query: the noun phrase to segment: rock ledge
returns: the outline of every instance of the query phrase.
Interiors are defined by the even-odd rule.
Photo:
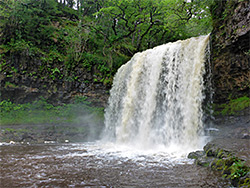
[[[249,159],[250,153],[250,139],[234,139],[222,138],[220,139],[216,139],[210,142],[205,145],[202,151],[191,152],[188,156],[188,158],[195,159],[195,163],[198,165],[204,166],[220,172],[222,176],[230,180],[233,186],[240,187],[250,187],[250,157]]]

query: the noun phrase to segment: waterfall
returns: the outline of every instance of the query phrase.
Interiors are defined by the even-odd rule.
[[[135,54],[130,61],[122,66],[115,75],[111,91],[108,105],[105,111],[105,130],[103,135],[105,139],[121,144],[127,144],[133,146],[139,146],[145,148],[153,148],[160,145],[167,147],[171,146],[180,147],[197,148],[203,131],[203,127],[202,116],[203,116],[202,107],[204,84],[203,76],[205,72],[206,50],[209,39],[209,35],[187,39],[186,40],[169,43]]]

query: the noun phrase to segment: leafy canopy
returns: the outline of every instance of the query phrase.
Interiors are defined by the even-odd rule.
[[[62,62],[65,70],[62,74],[74,77],[77,77],[73,71],[78,67],[83,67],[93,75],[95,75],[97,81],[108,82],[112,81],[112,76],[120,66],[131,58],[134,53],[165,43],[200,35],[206,34],[211,31],[211,17],[208,8],[211,1],[194,0],[189,1],[183,0],[78,0],[74,1],[70,0],[21,0],[17,1],[13,0],[0,1],[0,50],[2,59],[21,54],[28,52],[28,56],[34,56],[40,59],[48,67],[42,67],[43,73],[49,73],[56,68],[61,70],[58,66],[62,67]]]

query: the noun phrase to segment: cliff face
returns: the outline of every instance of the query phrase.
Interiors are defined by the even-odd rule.
[[[6,100],[10,99],[12,102],[21,103],[31,102],[42,97],[55,104],[66,103],[71,103],[75,96],[82,96],[86,97],[97,106],[105,106],[108,98],[108,87],[99,82],[93,82],[94,77],[92,69],[89,71],[80,65],[75,67],[70,71],[66,69],[64,64],[56,63],[52,65],[50,64],[44,65],[38,53],[35,57],[22,52],[15,54],[10,54],[6,60],[2,67],[3,71],[0,75],[0,96],[1,100]]]
[[[211,7],[211,11],[213,18],[213,30],[211,35],[212,37],[212,54],[211,61],[212,59],[213,78],[215,91],[214,98],[214,103],[223,103],[227,101],[229,97],[234,98],[245,96],[250,96],[250,5],[249,0],[242,1],[242,0],[235,1],[234,0],[222,1],[216,1]]]

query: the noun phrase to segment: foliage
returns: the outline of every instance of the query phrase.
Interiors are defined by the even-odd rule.
[[[240,187],[244,184],[247,185],[249,185],[249,178],[247,174],[250,172],[250,168],[246,165],[245,166],[245,161],[243,161],[230,153],[225,154],[224,156],[220,156],[219,153],[228,152],[223,150],[221,151],[220,151],[216,157],[209,165],[212,169],[219,171],[223,174],[223,177],[229,179],[234,187]]]
[[[222,104],[216,106],[216,109],[221,109],[221,110],[216,112],[217,116],[218,114],[227,115],[232,115],[236,114],[240,111],[248,107],[250,107],[250,98],[246,96],[238,98],[234,99],[231,99],[230,97],[230,101],[228,103]]]
[[[103,47],[105,50],[104,52],[107,56],[109,53],[113,54],[129,56],[133,55],[135,52],[151,48],[157,45],[182,39],[185,39],[189,37],[209,33],[211,30],[208,7],[201,3],[201,1],[195,1],[195,3],[188,3],[185,1],[180,0],[176,1],[170,0],[159,0],[155,1],[149,0],[138,1],[134,0],[130,1],[111,0],[109,1],[105,1],[102,8],[95,14],[98,26],[93,26],[100,34],[101,40],[106,42]],[[187,32],[187,30],[201,24],[200,28],[192,29],[192,32]]]
[[[14,66],[15,61],[13,57],[22,56],[27,56],[32,59],[36,59],[41,60],[43,64],[39,65],[41,77],[47,76],[54,80],[57,78],[66,80],[73,76],[81,76],[70,73],[80,67],[98,77],[91,80],[110,84],[112,81],[112,77],[120,66],[129,60],[134,53],[157,45],[211,32],[211,17],[208,9],[210,0],[205,2],[200,0],[191,1],[179,0],[130,0],[109,0],[105,1],[101,0],[79,0],[75,1],[69,0],[46,0],[42,1],[32,0],[24,0],[20,1],[10,0],[0,1],[0,42],[1,62],[12,62],[4,66],[1,65],[1,71],[5,71],[10,66]]]
[[[231,173],[232,174],[228,175],[228,179],[229,178],[233,180],[234,179],[238,179],[245,176],[248,172],[249,170],[245,165],[244,167],[244,162],[240,161],[242,160],[239,160],[235,161],[229,169],[230,169]]]
[[[35,101],[31,103],[21,104],[16,104],[5,100],[1,101],[0,106],[1,110],[0,115],[0,119],[1,125],[14,124],[50,124],[67,123],[78,124],[82,122],[80,117],[87,114],[93,117],[93,121],[96,123],[103,123],[103,108],[92,107],[90,102],[88,102],[86,97],[76,97],[74,104],[66,104],[59,106],[55,106],[49,103],[43,98],[39,100]]]
[[[249,181],[248,183],[246,182],[250,180],[249,179],[247,176],[247,175],[250,171],[250,169],[249,167],[245,165],[245,162],[241,160],[236,158],[237,157],[233,157],[228,160],[222,161],[224,160],[218,160],[221,161],[223,164],[223,177],[229,179],[234,186],[239,187],[243,186],[244,184],[249,186]]]

